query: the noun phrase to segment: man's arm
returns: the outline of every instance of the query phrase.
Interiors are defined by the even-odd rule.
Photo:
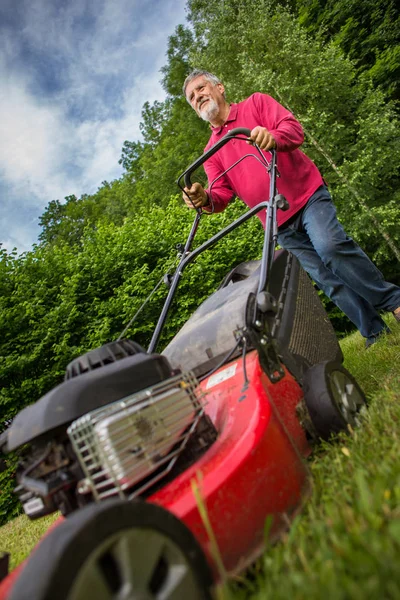
[[[250,140],[254,143],[258,145],[261,150],[269,151],[270,150],[277,147],[275,139],[271,133],[267,128],[260,126],[256,126],[251,132],[250,136]]]
[[[265,128],[271,137],[275,142],[277,150],[281,152],[288,152],[296,149],[304,142],[304,134],[300,124],[291,113],[272,97],[261,93],[257,93],[252,96],[255,106],[260,119],[260,129]],[[263,149],[269,149],[274,146],[271,146]]]
[[[207,207],[210,203],[208,194],[201,185],[200,183],[196,182],[189,188],[185,187],[184,189],[183,198],[187,206],[195,209],[203,207]]]
[[[213,185],[211,191],[205,189],[198,183],[192,184],[191,188],[184,188],[183,198],[186,204],[190,208],[197,208],[201,207],[208,213],[221,212],[225,209],[229,202],[235,195],[228,182],[225,176],[220,177],[222,169],[215,160],[215,157],[210,157],[204,165],[208,180],[210,183],[219,177],[214,186]],[[186,196],[189,195],[190,199]]]

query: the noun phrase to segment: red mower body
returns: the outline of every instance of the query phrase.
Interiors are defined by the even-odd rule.
[[[191,467],[150,497],[148,501],[160,504],[180,518],[196,536],[211,563],[215,567],[209,538],[199,513],[192,486],[198,486],[226,571],[239,571],[258,554],[263,546],[266,517],[270,515],[274,517],[270,535],[276,538],[288,524],[292,515],[301,505],[303,497],[309,487],[307,467],[301,457],[310,453],[310,446],[296,416],[296,407],[302,398],[301,388],[289,373],[275,385],[271,383],[261,369],[256,351],[246,357],[246,367],[249,383],[245,384],[242,358],[233,361],[202,382],[202,388],[207,394],[207,412],[217,429],[218,438],[208,451]]]
[[[215,558],[215,551],[200,513],[193,486],[197,487],[216,541],[225,570],[229,572],[240,571],[261,552],[265,541],[266,516],[272,515],[273,521],[269,533],[270,539],[276,539],[288,525],[293,515],[298,511],[309,488],[308,470],[303,457],[308,455],[311,449],[295,411],[302,398],[302,389],[288,371],[278,383],[272,384],[261,369],[256,350],[246,356],[247,385],[245,381],[242,357],[234,360],[203,381],[200,386],[206,395],[206,412],[217,429],[218,438],[197,462],[149,497],[147,501],[164,507],[184,522],[199,541],[217,580],[220,576]],[[23,563],[0,584],[0,600],[6,600],[17,578],[24,568]],[[63,520],[59,519],[51,529]]]

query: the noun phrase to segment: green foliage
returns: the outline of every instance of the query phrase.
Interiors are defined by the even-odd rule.
[[[340,209],[340,215],[348,230],[368,253],[377,265],[384,271],[387,278],[400,284],[400,265],[371,219],[371,214],[376,218],[393,241],[400,247],[400,230],[398,226],[400,215],[400,166],[399,123],[391,103],[385,103],[382,93],[376,91],[367,94],[359,107],[355,121],[356,135],[353,145],[348,149],[342,168],[347,180],[339,182],[334,189],[334,198]],[[347,181],[365,201],[370,212],[351,197]]]
[[[140,172],[141,176],[135,183],[135,197],[134,204],[138,210],[147,209],[151,204],[166,205],[171,195],[177,192],[176,181],[178,177],[184,170],[202,151],[208,140],[209,132],[207,125],[198,118],[184,98],[180,97],[170,102],[169,111],[169,116],[163,127],[158,143],[155,147],[147,144],[134,167]],[[130,177],[130,171],[126,175]]]
[[[174,35],[170,36],[168,45],[167,54],[168,63],[161,70],[163,77],[162,82],[165,90],[170,97],[179,97],[182,92],[182,86],[188,70],[188,53],[193,45],[194,41],[192,31],[186,27],[178,25]]]
[[[199,155],[206,144],[209,136],[209,127],[198,118],[182,95],[182,84],[189,70],[188,53],[193,43],[193,36],[190,30],[178,25],[175,35],[170,37],[167,53],[168,63],[162,70],[164,88],[167,93],[167,98],[163,103],[155,102],[151,107],[147,102],[143,108],[141,129],[145,142],[125,142],[120,162],[126,170],[126,177],[134,183],[134,198],[132,205],[136,211],[146,209],[152,204],[166,206],[171,195],[176,193],[176,180],[188,165]]]
[[[124,176],[120,180],[116,180],[111,183],[104,181],[96,193],[92,195],[83,195],[79,200],[73,195],[66,197],[63,203],[58,200],[51,200],[39,220],[42,229],[38,239],[44,244],[65,243],[80,246],[84,231],[88,227],[95,228],[99,220],[119,225],[131,208],[133,190],[131,181]],[[121,162],[128,161],[123,155]]]
[[[333,40],[354,63],[358,74],[363,74],[372,81],[375,87],[379,86],[394,99],[400,100],[400,50],[399,46],[400,32],[400,16],[398,3],[394,0],[379,0],[378,2],[370,0],[329,0],[322,2],[314,0],[296,0],[299,21],[312,36],[318,35],[325,41]]]
[[[174,198],[165,209],[155,206],[125,221],[119,228],[112,223],[98,223],[96,229],[86,227],[79,248],[61,243],[44,245],[18,258],[3,251],[1,264],[0,330],[1,334],[0,361],[2,420],[12,417],[21,407],[33,401],[60,380],[66,363],[79,353],[116,337],[153,288],[165,271],[165,265],[174,261],[176,244],[185,240],[194,215]],[[206,267],[211,277],[203,286],[202,292],[183,283],[182,305],[192,309],[210,290],[223,275],[225,267],[244,259],[248,253],[253,255],[258,251],[261,229],[257,222],[248,238],[235,238],[222,244],[212,252],[212,257],[204,259],[190,269],[189,280],[198,288],[201,284],[195,279]],[[244,206],[237,204],[221,215],[203,218],[203,225],[199,232],[198,243],[216,231],[218,227],[232,219]],[[142,322],[135,330],[140,342],[146,345],[165,292],[160,291],[153,306],[142,317]],[[180,320],[187,318],[187,311]]]
[[[0,473],[0,488],[1,492],[0,513],[0,525],[4,524],[8,521],[18,516],[21,512],[21,506],[16,503],[15,496],[13,492],[15,485],[15,473],[17,465],[17,457],[13,455],[9,455],[5,461],[6,470]]]

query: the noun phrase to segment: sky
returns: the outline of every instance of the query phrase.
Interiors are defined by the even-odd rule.
[[[160,69],[165,64],[168,39],[177,25],[185,23],[185,0],[0,0],[0,241],[9,253],[16,247],[19,254],[30,250],[40,234],[39,218],[50,201],[74,194],[78,197],[95,192],[104,180],[111,181],[121,176],[122,170],[118,163],[124,141],[141,140],[139,126],[143,104],[164,98]]]

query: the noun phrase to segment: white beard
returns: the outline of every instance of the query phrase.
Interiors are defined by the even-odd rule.
[[[217,103],[212,99],[209,99],[207,105],[202,109],[201,107],[199,110],[199,116],[204,120],[209,122],[210,121],[218,114],[219,110]]]

